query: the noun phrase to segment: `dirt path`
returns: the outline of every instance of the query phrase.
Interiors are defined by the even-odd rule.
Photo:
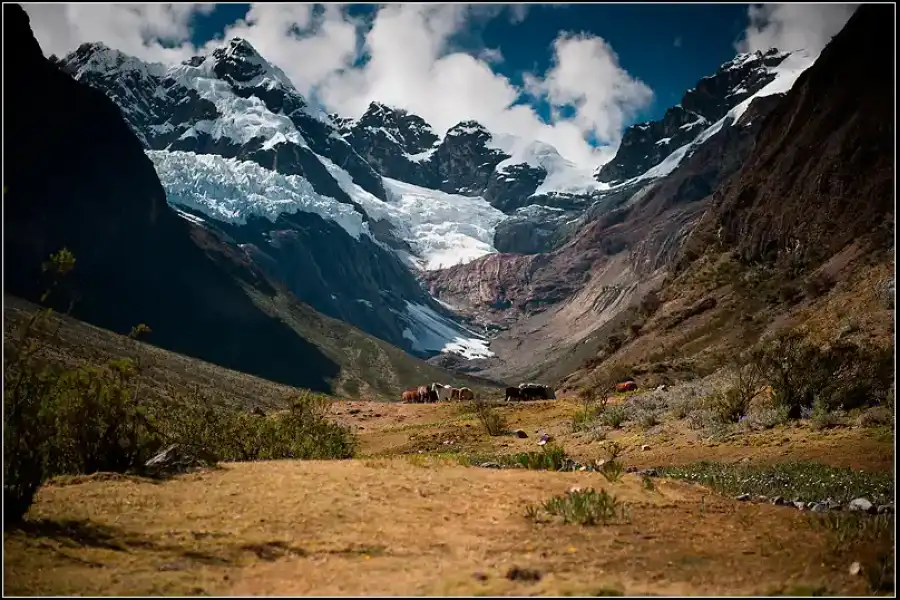
[[[663,481],[651,492],[633,474],[612,485],[595,473],[556,473],[468,468],[448,464],[416,465],[405,459],[333,462],[277,462],[229,465],[218,471],[185,476],[163,484],[121,479],[44,487],[32,512],[32,532],[5,534],[5,593],[61,595],[87,594],[374,595],[596,594],[612,590],[629,594],[759,594],[811,583],[842,593],[863,593],[861,579],[824,562],[828,547],[822,533],[812,530],[801,513],[779,507],[739,504],[685,484]],[[574,485],[608,489],[629,506],[629,523],[594,527],[533,523],[524,517],[525,505],[565,491]],[[540,572],[539,582],[511,581],[505,576],[513,566]]]

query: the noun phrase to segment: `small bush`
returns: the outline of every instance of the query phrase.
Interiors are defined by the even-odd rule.
[[[600,466],[600,472],[609,482],[614,483],[619,481],[624,471],[624,467],[618,459],[622,451],[621,445],[613,440],[605,444],[604,447],[607,457]]]
[[[626,421],[628,416],[626,409],[621,405],[614,405],[607,407],[598,417],[599,424],[616,429],[620,428]]]
[[[885,403],[888,399],[893,378],[893,358],[891,349],[859,346],[845,342],[838,342],[826,348],[820,348],[808,343],[798,331],[783,332],[764,342],[753,351],[752,358],[764,381],[772,387],[774,402],[788,407],[792,418],[800,418],[803,407],[811,407],[817,399],[830,409],[840,408],[846,410]]]
[[[768,407],[751,410],[741,422],[742,426],[749,430],[754,431],[767,430],[788,422],[788,409],[782,405],[775,407]]]
[[[878,406],[864,411],[860,416],[858,421],[861,426],[866,427],[873,427],[893,425],[894,421],[894,411],[886,406]]]
[[[748,399],[739,392],[738,388],[732,387],[706,398],[706,406],[714,416],[715,420],[722,423],[736,423],[742,419],[747,413],[749,406]]]
[[[501,414],[492,406],[487,402],[477,398],[473,403],[473,410],[489,435],[494,437],[502,435],[507,431],[508,425],[502,414]]]
[[[846,414],[842,411],[838,410],[832,411],[828,407],[824,401],[816,400],[813,405],[809,419],[811,425],[813,429],[818,430],[827,429],[843,425]]]
[[[592,489],[584,490],[570,491],[561,496],[555,496],[544,502],[540,508],[549,515],[562,518],[563,523],[572,523],[589,526],[609,524],[619,518],[625,519],[624,506],[612,495],[603,490],[598,492]],[[531,509],[530,514],[536,518],[541,512],[537,509]]]
[[[659,412],[651,410],[637,410],[634,416],[634,419],[641,428],[646,430],[656,426],[661,422],[661,416]]]
[[[674,400],[669,403],[670,414],[676,419],[684,419],[697,408],[698,402],[696,398],[690,397],[682,397]]]

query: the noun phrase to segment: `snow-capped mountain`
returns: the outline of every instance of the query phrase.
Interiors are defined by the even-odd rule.
[[[531,204],[551,203],[574,196],[584,196],[605,187],[594,180],[590,170],[581,169],[561,156],[555,148],[543,142],[528,140],[509,134],[493,133],[476,121],[463,121],[450,128],[441,139],[422,118],[406,111],[373,102],[359,120],[341,119],[340,130],[346,140],[385,176],[454,194],[482,197],[495,207],[508,214]]]
[[[452,320],[449,313],[423,290],[408,267],[410,263],[427,267],[432,261],[426,233],[408,230],[410,222],[426,227],[437,219],[431,206],[409,218],[402,193],[386,190],[382,177],[338,134],[338,124],[306,103],[281,70],[267,62],[245,40],[233,39],[213,52],[170,67],[146,63],[100,44],[86,44],[55,63],[80,81],[102,91],[116,103],[153,162],[169,200],[185,218],[226,235],[268,275],[286,283],[295,296],[329,316],[336,317],[414,353],[426,355],[445,350],[473,356],[489,356],[482,340]],[[498,217],[473,209],[462,218],[475,224],[457,236],[478,244],[463,259],[491,251],[491,228]],[[397,235],[398,231],[410,237],[415,247]]]
[[[700,80],[695,87],[687,91],[679,104],[668,109],[662,119],[633,125],[625,131],[619,150],[613,160],[601,167],[596,174],[597,180],[608,183],[620,183],[641,175],[659,165],[676,150],[685,147],[726,116],[732,109],[760,92],[780,76],[779,68],[791,54],[772,49],[765,53],[759,52],[740,55],[719,67],[716,73]]]
[[[339,123],[340,132],[352,147],[383,175],[425,187],[437,187],[436,174],[427,161],[436,148],[439,138],[422,118],[404,111],[373,102],[359,120],[345,119],[332,114],[332,119]]]

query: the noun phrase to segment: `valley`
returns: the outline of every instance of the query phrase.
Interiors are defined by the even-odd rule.
[[[19,595],[894,595],[895,416],[894,61],[891,6],[861,4],[820,48],[744,49],[662,105],[651,120],[622,119],[620,141],[600,165],[577,162],[548,140],[523,136],[520,120],[455,120],[438,128],[411,110],[374,99],[351,116],[325,111],[331,87],[311,93],[274,47],[231,33],[165,65],[91,39],[51,56],[39,8],[4,5],[5,82],[4,181],[4,593]],[[553,400],[515,400],[528,382],[547,387]],[[455,401],[409,402],[443,386],[455,388]],[[521,98],[551,84],[525,75]],[[546,123],[578,123],[553,107]]]

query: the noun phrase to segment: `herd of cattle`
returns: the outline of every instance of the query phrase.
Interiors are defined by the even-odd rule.
[[[402,393],[402,401],[409,403],[422,403],[444,401],[450,400],[457,401],[470,401],[474,399],[474,392],[468,387],[456,388],[438,383],[433,383],[430,385],[424,385],[417,388],[407,390]]]
[[[417,388],[405,390],[402,394],[402,402],[409,403],[424,403],[444,401],[460,401],[464,402],[474,400],[475,395],[471,389],[466,387],[458,388],[438,383],[433,383],[429,385],[424,385]],[[505,397],[507,402],[518,400],[555,399],[555,393],[550,387],[531,383],[524,383],[516,387],[507,387]]]

